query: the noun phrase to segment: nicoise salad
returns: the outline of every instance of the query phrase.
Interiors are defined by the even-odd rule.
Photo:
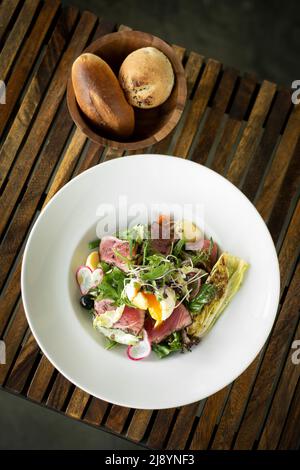
[[[137,225],[114,236],[107,236],[89,243],[90,252],[85,263],[77,269],[76,278],[81,292],[80,305],[89,311],[94,326],[107,340],[107,348],[111,349],[118,344],[127,345],[127,356],[133,360],[139,360],[148,356],[152,349],[161,359],[177,351],[190,351],[213,326],[240,287],[248,265],[245,261],[226,252],[220,253],[219,248],[212,238],[205,238],[204,234],[192,221],[182,220],[176,221],[166,216],[160,216],[158,220],[148,225]]]

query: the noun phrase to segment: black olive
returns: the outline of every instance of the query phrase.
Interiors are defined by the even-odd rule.
[[[88,295],[83,295],[80,299],[80,303],[83,308],[90,310],[94,308],[94,299],[90,296],[92,295],[86,294]]]

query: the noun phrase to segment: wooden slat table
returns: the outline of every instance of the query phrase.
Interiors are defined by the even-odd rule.
[[[245,74],[177,46],[173,46],[185,67],[188,89],[188,103],[179,125],[174,133],[158,144],[142,151],[182,156],[208,166],[225,176],[242,190],[255,205],[268,225],[278,251],[281,273],[281,299],[277,318],[268,343],[248,369],[232,384],[205,400],[178,409],[156,410],[133,410],[110,404],[89,395],[76,387],[54,369],[39,349],[27,325],[20,293],[20,273],[23,248],[33,223],[42,208],[67,181],[87,168],[113,158],[122,157],[122,152],[98,146],[88,141],[72,122],[66,106],[66,84],[72,63],[91,40],[117,29],[117,25],[106,22],[89,12],[80,12],[74,7],[62,8],[58,0],[3,0],[0,7],[0,77],[7,85],[7,103],[0,106],[0,286],[2,290],[0,302],[0,338],[5,341],[7,350],[6,365],[0,365],[0,383],[2,387],[82,421],[111,431],[152,448],[165,449],[295,449],[300,442],[299,423],[299,366],[292,363],[292,341],[299,339],[300,267],[298,260],[300,233],[300,204],[298,200],[300,177],[300,106],[292,105],[290,92],[267,81],[259,83],[253,74]]]

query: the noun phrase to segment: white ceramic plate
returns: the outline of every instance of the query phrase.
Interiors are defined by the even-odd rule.
[[[218,174],[200,165],[178,158],[155,155],[143,155],[117,159],[91,168],[64,186],[41,213],[30,234],[25,251],[22,270],[22,295],[28,322],[38,343],[45,354],[58,370],[72,382],[89,393],[104,400],[124,406],[148,409],[157,409],[184,405],[211,395],[230,383],[246,369],[262,348],[269,334],[275,318],[279,296],[279,270],[277,257],[271,237],[262,219],[252,204],[238,189]],[[103,336],[92,328],[92,321],[88,314],[79,304],[80,296],[74,275],[77,267],[84,262],[88,251],[87,242],[95,238],[96,214],[97,208],[102,202],[117,205],[119,195],[127,195],[128,204],[139,202],[149,208],[151,204],[164,202],[168,206],[174,204],[202,203],[204,208],[205,231],[216,240],[221,248],[246,260],[250,265],[242,287],[211,331],[191,353],[179,354],[160,360],[153,354],[143,361],[130,361],[126,355],[126,347],[121,346],[111,351],[105,350]],[[200,226],[203,220],[196,220]]]

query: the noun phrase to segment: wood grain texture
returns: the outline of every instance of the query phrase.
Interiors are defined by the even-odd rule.
[[[279,450],[294,450],[299,449],[300,443],[300,434],[299,430],[300,414],[300,408],[299,404],[300,400],[300,380],[298,383],[293,399],[286,422],[284,427],[278,447]]]
[[[37,367],[34,375],[30,385],[27,392],[27,397],[37,402],[41,402],[43,399],[47,388],[53,375],[54,371],[54,367],[44,355],[43,355]]]
[[[111,409],[105,425],[107,428],[115,432],[120,433],[123,431],[125,423],[130,411],[130,408],[127,408],[116,405],[113,405]]]
[[[191,52],[188,57],[185,67],[185,75],[187,86],[187,100],[189,100],[194,87],[202,65],[204,60],[204,57],[198,54]],[[176,131],[175,128],[168,136],[158,143],[153,145],[152,149],[152,153],[161,154],[167,154],[171,142]],[[180,122],[184,120],[184,116],[182,116]]]
[[[128,429],[126,435],[128,438],[136,442],[138,442],[142,440],[144,436],[152,415],[152,410],[147,410],[137,409],[139,410],[135,410]]]
[[[1,287],[14,261],[15,254],[19,250],[39,204],[51,175],[60,157],[66,141],[73,124],[67,109],[66,103],[64,102],[59,112],[46,143],[42,150],[40,157],[32,173],[21,201],[14,214],[8,229],[3,238],[0,247],[0,255],[2,262],[0,273],[0,285]]]
[[[3,385],[14,359],[25,333],[27,329],[27,323],[22,303],[19,303],[16,309],[15,315],[8,328],[3,338],[5,342],[6,346],[6,363],[0,367],[0,385]]]
[[[191,158],[198,163],[205,164],[207,160],[211,148],[214,142],[220,125],[221,125],[222,119],[226,110],[238,76],[238,72],[232,68],[228,68],[224,72],[214,98],[212,104],[209,114],[206,120]]]
[[[300,119],[300,105],[294,106],[283,135],[282,136],[274,157],[272,164],[264,181],[262,190],[258,198],[256,205],[257,209],[265,220],[268,220],[286,172],[291,158],[295,149],[299,137]]]
[[[175,156],[179,156],[186,158],[193,141],[194,136],[197,130],[202,117],[203,117],[205,110],[220,71],[221,66],[219,62],[209,59],[207,63],[204,71],[196,91],[183,129],[180,136],[177,141],[173,153]]]
[[[155,449],[159,449],[163,448],[166,437],[173,418],[175,413],[175,408],[159,410],[156,416],[154,423],[147,441],[147,445],[151,448]]]
[[[180,450],[184,449],[192,427],[193,423],[199,404],[200,403],[193,403],[190,405],[188,405],[181,408],[177,417],[170,436],[166,446],[167,450],[174,450],[178,449]]]
[[[298,196],[300,185],[300,167],[299,163],[300,159],[300,135],[294,151],[282,183],[280,190],[274,203],[273,209],[268,223],[268,227],[275,243],[276,243],[278,239],[291,203]]]
[[[280,274],[280,279],[281,293],[285,287],[288,283],[289,278],[294,265],[296,262],[298,255],[299,248],[300,230],[300,200],[295,209],[285,236],[280,252],[279,256]]]
[[[2,46],[2,42],[4,38],[4,36],[13,17],[18,6],[21,2],[21,0],[3,0],[1,4],[0,5],[0,47]]]
[[[71,397],[66,410],[66,414],[74,418],[79,419],[81,418],[84,412],[86,406],[88,402],[90,395],[84,391],[77,387],[76,387]]]
[[[211,445],[211,449],[228,450],[232,447],[232,440],[241,420],[251,389],[258,368],[260,356],[258,356],[246,370],[243,374],[239,376],[234,383],[230,391],[229,396],[224,408],[221,419]]]
[[[78,14],[78,10],[74,8],[66,8],[61,14],[49,41],[44,51],[42,60],[32,78],[24,95],[18,111],[0,150],[0,188],[1,188],[16,156],[22,142],[31,124],[37,110],[40,105],[47,87],[51,80],[54,71],[65,46],[70,38],[71,31],[72,31]],[[1,113],[0,120],[4,114]]]
[[[33,19],[39,5],[39,0],[27,0],[24,4],[21,11],[18,16],[16,21],[13,26],[0,54],[0,74],[1,80],[6,81],[8,74],[20,47],[24,46],[23,45],[23,41]]]
[[[48,192],[47,196],[45,200],[45,206],[54,195],[71,177],[74,168],[80,155],[84,145],[86,142],[86,136],[77,128],[67,148],[62,161],[57,172]]]
[[[2,215],[0,222],[0,232],[2,233],[8,221],[14,206],[23,187],[40,149],[60,103],[66,88],[66,83],[69,69],[74,60],[84,47],[89,36],[96,23],[96,17],[90,13],[83,13],[81,18],[70,43],[61,60],[52,80],[50,85],[31,130],[12,170],[10,174],[10,178],[2,194],[0,201],[0,211]]]
[[[12,69],[11,76],[7,83],[6,94],[6,105],[1,109],[0,120],[0,135],[1,135],[17,101],[33,65],[39,54],[42,45],[60,5],[59,0],[51,0],[53,1],[44,3],[29,35],[24,43],[21,52],[16,61]]]
[[[227,178],[234,184],[238,185],[256,149],[257,144],[259,140],[261,130],[273,99],[276,89],[276,85],[270,82],[264,81],[261,86],[244,131],[227,173]]]
[[[288,351],[293,331],[298,323],[299,317],[300,300],[298,292],[300,281],[300,264],[297,269],[290,286],[285,300],[276,323],[263,360],[249,401],[247,405],[246,411],[236,439],[235,446],[236,449],[247,449],[252,448],[257,437],[260,429],[263,425],[263,421],[267,411],[269,402],[275,387],[285,357]]]
[[[226,387],[210,397],[208,397],[206,401],[201,415],[193,436],[192,443],[191,441],[190,448],[192,450],[204,450],[208,448],[211,439],[219,417],[221,413],[227,398],[230,389]]]
[[[19,296],[20,292],[20,284],[21,266],[21,262],[18,262],[16,267],[11,277],[9,282],[6,286],[5,290],[2,293],[0,297],[0,336],[2,336],[11,314]]]
[[[21,393],[25,385],[30,372],[40,351],[38,346],[33,336],[30,334],[28,339],[22,347],[22,348],[7,379],[5,386],[6,388],[15,392],[16,393]]]
[[[108,403],[97,398],[93,397],[90,403],[87,408],[85,415],[83,419],[85,422],[94,425],[100,425],[103,419],[109,405]]]
[[[67,397],[72,385],[64,376],[58,373],[55,380],[48,397],[46,401],[46,405],[57,410],[62,410],[66,401]]]
[[[263,432],[258,445],[258,449],[271,450],[277,447],[289,408],[291,402],[299,379],[300,369],[299,365],[294,364],[292,360],[292,356],[295,350],[291,348],[287,358],[285,366],[281,375],[278,387],[276,391],[274,399],[264,427]],[[299,340],[300,334],[300,322],[294,336],[294,340]],[[294,430],[297,434],[297,429]]]
[[[256,83],[256,77],[245,73],[245,76],[241,78],[236,94],[234,97],[232,105],[230,109],[228,118],[226,122],[212,162],[212,169],[223,175],[229,161],[230,156],[235,145],[242,126],[242,122],[245,116],[250,103],[251,98],[254,92]]]
[[[49,178],[54,167],[61,155],[66,139],[73,124],[67,110],[65,101],[63,102],[56,117],[54,125],[52,127],[45,146],[44,146],[39,158],[38,163],[33,172],[22,200],[16,212],[12,223],[3,241],[2,246],[3,260],[9,258],[9,254],[16,250],[16,244],[20,243],[23,236],[34,213],[47,184]],[[85,140],[80,132],[76,133],[69,143],[62,162],[60,168],[52,182],[49,192],[43,206],[43,208],[57,190],[70,178]],[[16,368],[13,372],[12,384],[21,381],[25,383],[30,372],[36,356],[34,346],[27,349],[25,344],[25,351],[31,351],[31,357],[26,356],[26,370],[20,367]],[[38,389],[38,396],[44,395],[50,379],[45,373],[44,390],[41,390],[42,384],[42,375],[37,374],[38,381],[33,380],[30,386],[29,392],[37,400],[35,389],[37,383]],[[99,149],[97,146],[92,145],[87,153],[83,162],[78,171],[83,171],[84,167],[92,163]],[[109,31],[114,27],[111,23],[101,22],[95,33],[96,37]],[[20,285],[18,277],[14,286],[15,292],[19,292],[19,288],[15,287]],[[31,334],[28,339],[28,344],[33,345],[34,341]],[[23,357],[21,351],[21,357],[16,360],[23,364]],[[41,369],[43,372],[44,361],[41,361]],[[18,371],[22,373],[22,377],[18,377]],[[71,17],[74,19],[74,12]],[[36,370],[39,371],[39,364]],[[13,243],[14,249],[11,248]],[[13,235],[17,232],[17,236]]]
[[[101,158],[104,148],[92,142],[90,142],[89,147],[84,159],[77,168],[76,168],[73,176],[76,176],[89,168],[98,164]]]
[[[291,99],[290,92],[283,90],[278,92],[276,97],[269,117],[267,121],[264,134],[259,144],[253,159],[250,164],[242,189],[243,191],[249,199],[253,200],[262,179],[265,171],[270,160],[281,130],[291,106]]]

